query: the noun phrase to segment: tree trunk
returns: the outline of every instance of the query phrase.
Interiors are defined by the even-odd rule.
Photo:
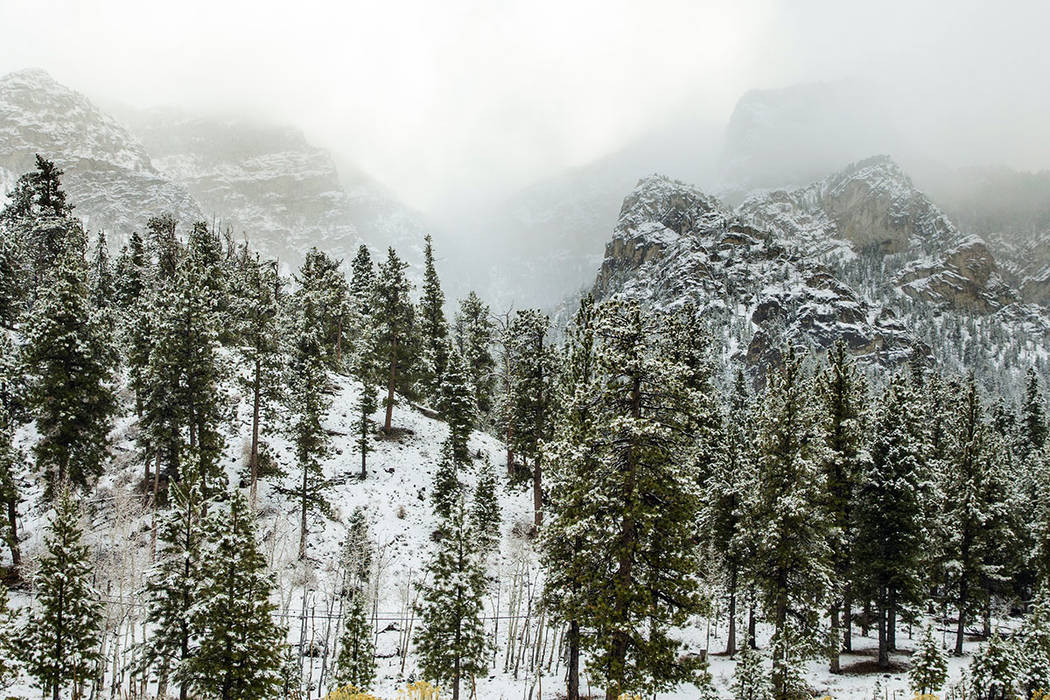
[[[788,700],[787,675],[787,648],[782,637],[786,627],[787,602],[785,598],[786,594],[786,582],[781,579],[779,587],[780,593],[775,605],[775,637],[778,643],[774,645],[772,679],[774,700]]]
[[[871,610],[870,601],[865,601],[863,608],[861,628],[862,636],[867,637],[869,633]]]
[[[889,592],[887,615],[887,648],[891,651],[896,651],[896,630],[897,624],[896,591],[891,588]]]
[[[8,546],[11,554],[12,562],[12,567],[17,571],[20,567],[21,561],[21,557],[17,531],[17,500],[13,497],[7,500],[8,539]]]
[[[729,607],[728,614],[729,616],[726,655],[730,657],[734,656],[736,652],[736,619],[737,597],[736,593],[737,579],[737,571],[735,565],[730,570],[729,589]]]
[[[749,595],[748,628],[748,644],[753,650],[757,649],[757,644],[756,633],[757,623],[755,605],[755,593],[752,587]]]
[[[386,408],[384,431],[385,434],[389,435],[392,429],[392,417],[396,377],[396,364],[397,342],[396,337],[393,342],[392,349],[393,355],[389,366]]]
[[[845,590],[844,603],[843,628],[843,639],[842,648],[844,652],[852,652],[852,592],[848,583]]]
[[[831,607],[830,616],[830,635],[831,641],[830,648],[829,669],[830,673],[835,674],[840,673],[840,654],[841,650],[837,640],[838,640],[840,629],[840,608],[837,602]]]
[[[961,656],[963,652],[964,633],[965,629],[966,608],[968,601],[968,581],[964,575],[960,582],[958,605],[958,616],[956,632],[956,640],[954,652],[955,656]]]
[[[575,620],[570,621],[568,636],[568,672],[566,700],[580,700],[579,689],[579,668],[580,646],[580,628],[579,623]]]
[[[261,393],[261,359],[257,357],[255,362],[253,392],[252,436],[250,458],[250,501],[252,509],[255,509],[257,501],[257,488],[259,453],[259,436]]]
[[[539,455],[534,459],[533,482],[534,522],[537,529],[542,525],[543,516],[542,507],[542,465]]]
[[[367,451],[366,447],[367,435],[367,430],[366,425],[367,417],[362,418],[361,445],[360,444],[361,461],[361,479],[367,479]],[[363,390],[368,391],[367,386]]]
[[[308,526],[308,505],[307,501],[308,493],[308,465],[302,464],[303,476],[301,498],[301,535],[298,556],[298,561],[303,561],[306,557]]]
[[[889,667],[888,651],[887,644],[887,616],[883,605],[879,604],[877,612],[878,618],[878,668],[885,669]]]

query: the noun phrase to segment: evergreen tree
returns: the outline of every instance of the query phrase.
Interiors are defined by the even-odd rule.
[[[735,667],[732,688],[731,686],[733,700],[770,700],[772,696],[768,674],[764,666],[762,655],[752,646],[750,638],[743,647]]]
[[[7,588],[0,582],[0,690],[7,688],[17,677],[19,670],[16,659],[18,649],[17,636],[13,612],[9,609]]]
[[[113,361],[111,345],[89,301],[82,248],[71,246],[62,256],[33,313],[26,335],[24,362],[32,377],[31,405],[40,437],[35,449],[38,467],[44,472],[47,497],[53,497],[64,483],[83,488],[102,473],[109,446],[108,434],[116,407],[114,394],[110,384]]]
[[[455,340],[457,348],[465,363],[479,419],[483,420],[489,417],[493,409],[493,402],[495,361],[491,348],[493,340],[494,326],[490,316],[489,307],[472,291],[461,302],[455,320]]]
[[[1050,687],[1050,601],[1044,591],[1037,599],[1030,614],[1025,620],[1019,632],[1015,650],[1015,666],[1017,673],[1016,683],[1025,698],[1037,697],[1037,692]]]
[[[976,700],[1006,700],[1015,697],[1015,671],[1010,646],[996,632],[973,656],[969,669],[970,691]]]
[[[449,428],[449,436],[456,461],[461,464],[466,464],[471,460],[467,443],[476,418],[476,408],[463,360],[456,349],[449,343],[445,355],[445,371],[440,384],[439,404],[441,413]]]
[[[1027,381],[1021,423],[1021,436],[1020,449],[1022,458],[1026,458],[1033,452],[1039,451],[1046,445],[1049,426],[1048,427],[1044,398],[1040,389],[1038,378],[1033,368],[1029,368],[1026,377]]]
[[[126,312],[133,308],[136,302],[145,292],[147,280],[148,266],[145,243],[138,232],[132,232],[127,245],[122,248],[116,262],[113,276],[114,294],[114,300],[118,308]]]
[[[368,246],[361,244],[351,266],[352,276],[349,287],[349,293],[351,301],[356,308],[358,319],[370,319],[372,310],[371,306],[376,280],[375,269]]]
[[[348,685],[363,691],[370,689],[375,677],[375,651],[373,637],[373,631],[365,605],[365,596],[363,591],[355,591],[350,594],[348,607],[344,614],[343,631],[340,643],[340,650],[336,668],[335,679],[338,686]]]
[[[424,678],[451,686],[451,700],[460,700],[460,682],[465,678],[472,679],[485,673],[485,635],[482,621],[485,574],[476,545],[474,534],[469,527],[463,499],[459,498],[452,505],[448,518],[443,518],[439,528],[436,550],[428,568],[430,579],[422,588],[422,603],[417,610],[421,617],[421,629],[417,639],[417,653]]]
[[[73,700],[84,698],[84,685],[93,678],[100,655],[102,608],[93,586],[88,547],[83,543],[78,505],[68,490],[58,493],[55,514],[44,542],[46,552],[40,560],[35,582],[36,603],[23,630],[20,642],[27,670],[44,693],[58,700],[69,687]]]
[[[361,479],[367,478],[367,454],[373,450],[370,439],[374,429],[371,417],[379,407],[377,395],[379,390],[378,380],[380,369],[376,364],[375,343],[373,331],[369,326],[363,326],[356,341],[350,364],[350,374],[361,386],[356,405],[356,435],[355,442],[361,457]]]
[[[440,401],[443,395],[443,380],[446,375],[446,364],[448,360],[448,327],[444,312],[445,299],[436,270],[431,235],[425,236],[424,257],[424,276],[418,316],[421,341],[421,351],[420,376],[421,394],[432,401]]]
[[[347,578],[345,585],[351,590],[364,592],[370,579],[374,550],[369,525],[364,510],[359,507],[353,511],[348,522],[345,540],[342,549],[342,566]]]
[[[474,531],[478,541],[480,552],[489,553],[498,550],[500,538],[500,528],[502,516],[498,493],[498,482],[495,470],[490,460],[486,456],[479,470],[478,481],[473,494],[470,516],[470,524]]]
[[[101,229],[97,235],[95,246],[92,252],[92,257],[89,274],[90,299],[95,309],[109,309],[115,301],[115,282],[109,259],[108,245],[105,234]]]
[[[552,398],[555,374],[554,352],[547,340],[550,323],[548,318],[536,310],[517,311],[509,331],[508,347],[513,357],[507,401],[509,427],[508,432],[508,445],[511,451],[521,459],[523,468],[528,468],[531,460],[530,473],[533,491],[534,521],[538,528],[543,521],[542,442],[550,436],[552,425]]]
[[[287,634],[274,621],[275,606],[270,599],[274,588],[264,558],[258,547],[252,513],[245,497],[235,491],[230,500],[229,510],[220,514],[215,525],[214,540],[209,543],[203,562],[199,603],[193,610],[191,623],[196,631],[195,648],[186,665],[193,689],[205,697],[230,700],[277,698],[282,662],[282,645]]]
[[[824,601],[830,586],[829,554],[827,545],[828,525],[819,505],[826,489],[820,466],[824,457],[808,380],[800,357],[789,347],[780,367],[771,373],[759,421],[757,442],[758,476],[751,506],[756,531],[765,533],[757,544],[754,560],[754,573],[767,615],[774,626],[772,692],[776,700],[788,700],[791,696],[790,679],[791,659],[805,654],[815,638]]]
[[[3,520],[0,524],[0,539],[6,544],[11,556],[12,568],[17,572],[21,564],[21,556],[18,531],[18,507],[22,500],[20,484],[20,477],[25,461],[24,456],[14,443],[14,421],[9,415],[5,407],[0,404],[0,505],[4,513]]]
[[[923,695],[931,695],[940,691],[947,680],[948,673],[947,660],[934,637],[932,628],[927,624],[924,631],[918,647],[912,657],[911,667],[909,671],[909,685],[916,694]]]
[[[317,311],[312,295],[304,294],[299,299],[300,306],[292,337],[288,372],[289,384],[287,393],[290,421],[288,431],[293,443],[300,476],[294,490],[300,509],[300,531],[299,560],[306,558],[310,511],[328,512],[328,505],[324,494],[330,484],[324,477],[321,462],[329,452],[330,440],[322,423],[331,403],[327,391],[328,378],[325,361],[326,355]]]
[[[257,256],[245,265],[234,305],[238,324],[239,353],[249,369],[248,375],[240,377],[241,383],[252,400],[252,433],[249,457],[250,481],[250,501],[254,507],[256,501],[260,454],[260,428],[263,421],[270,419],[281,398],[283,359],[278,323],[280,315],[279,293],[281,284],[275,261],[261,262]]]
[[[434,478],[434,483],[430,498],[434,513],[442,519],[448,519],[455,505],[462,497],[461,486],[458,475],[460,465],[456,458],[451,440],[447,439],[442,445],[441,452]]]
[[[590,483],[585,477],[595,468],[599,446],[596,436],[597,417],[591,397],[596,393],[595,338],[595,306],[592,296],[586,295],[566,333],[565,363],[557,385],[560,411],[552,439],[544,445],[544,460],[550,464],[551,519],[541,532],[541,555],[545,572],[543,598],[546,610],[569,626],[566,636],[567,656],[567,700],[579,700],[579,664],[582,641],[581,622],[589,616],[589,600],[584,582],[585,576],[596,575],[596,564],[591,558],[598,545],[592,543],[585,544],[589,531],[584,527],[585,509],[591,498]]]
[[[158,680],[158,695],[165,696],[168,681],[171,677],[178,683],[180,700],[188,699],[191,678],[188,665],[192,655],[195,630],[192,624],[192,615],[200,601],[200,586],[202,582],[202,560],[206,537],[205,502],[196,475],[191,473],[170,489],[170,506],[161,517],[157,530],[158,547],[154,564],[146,578],[146,620],[152,632],[144,645],[144,662],[155,669]]]
[[[879,637],[878,667],[888,668],[897,609],[920,602],[920,570],[923,535],[920,500],[922,460],[917,403],[905,375],[896,375],[892,379],[881,400],[876,421],[871,462],[863,473],[854,509],[857,533],[854,564],[857,570],[858,589],[876,603]]]
[[[307,253],[306,257],[296,276],[299,287],[297,298],[301,303],[308,298],[312,304],[325,352],[325,360],[334,369],[341,370],[343,363],[343,338],[351,308],[348,285],[341,270],[341,262],[312,247]]]
[[[817,387],[820,421],[826,449],[822,470],[824,474],[826,490],[823,501],[830,523],[828,546],[832,554],[833,585],[831,611],[830,670],[836,674],[839,670],[839,655],[841,647],[849,648],[851,636],[849,608],[852,596],[849,576],[853,558],[852,549],[855,539],[853,531],[853,510],[859,480],[866,458],[864,450],[865,436],[864,407],[866,388],[844,341],[840,339],[828,353],[828,365],[819,376]],[[846,611],[845,632],[841,628],[841,612]]]
[[[963,390],[953,433],[956,437],[943,491],[945,500],[944,511],[948,537],[947,548],[953,562],[949,570],[948,583],[953,591],[954,603],[958,611],[956,634],[955,655],[961,656],[967,618],[980,607],[980,590],[998,575],[997,555],[1007,538],[1004,531],[1006,519],[1004,496],[1006,492],[1000,471],[1000,446],[984,420],[981,399],[972,374]]]
[[[372,309],[374,321],[377,363],[384,371],[387,391],[384,430],[387,434],[391,433],[395,391],[411,395],[412,377],[416,362],[415,316],[409,297],[410,284],[405,276],[406,263],[401,261],[394,249],[390,247],[387,259],[380,265],[375,282]]]
[[[588,489],[579,527],[595,530],[585,545],[594,547],[589,557],[599,568],[583,573],[585,593],[592,602],[584,644],[590,648],[593,673],[606,679],[606,700],[629,691],[651,692],[673,686],[693,676],[694,665],[679,656],[680,644],[669,635],[670,629],[681,624],[703,605],[699,589],[700,553],[695,545],[701,505],[696,430],[699,409],[704,403],[688,363],[668,361],[661,333],[667,326],[646,324],[637,303],[613,301],[602,306],[595,324],[597,381],[593,398],[598,413],[595,469],[586,478]]]
[[[159,217],[153,217],[147,223],[146,246],[150,257],[155,260],[156,271],[159,279],[166,280],[174,276],[180,254],[180,248],[176,234],[177,223],[173,216],[167,214]]]

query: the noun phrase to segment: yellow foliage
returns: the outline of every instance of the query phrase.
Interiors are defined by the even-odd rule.
[[[618,700],[643,700],[640,695],[630,694],[621,694],[618,698]]]
[[[401,689],[398,693],[397,700],[441,700],[440,693],[440,688],[425,681],[417,681]]]
[[[375,696],[349,685],[338,688],[326,695],[325,700],[382,700]]]
[[[916,693],[913,700],[939,700],[939,697],[935,694],[930,693],[928,694],[924,694]]]

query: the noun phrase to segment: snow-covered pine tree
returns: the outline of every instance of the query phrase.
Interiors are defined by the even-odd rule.
[[[47,497],[52,497],[67,484],[82,489],[101,474],[109,451],[109,432],[116,405],[111,385],[114,356],[112,346],[89,300],[82,239],[62,251],[34,309],[26,333],[23,360],[31,378],[31,407],[40,437],[34,450],[38,469],[44,473]]]
[[[367,478],[367,455],[372,449],[372,435],[374,429],[371,417],[378,408],[378,400],[380,368],[377,364],[374,331],[366,320],[358,324],[352,353],[349,364],[350,376],[362,385],[355,406],[355,443],[361,456],[361,479]]]
[[[162,279],[169,279],[174,276],[181,250],[176,234],[177,221],[169,213],[158,217],[151,218],[147,223],[146,247],[150,258],[154,261],[157,278]]]
[[[690,679],[696,668],[679,654],[681,644],[668,633],[703,607],[698,577],[702,554],[696,544],[701,504],[698,463],[694,453],[698,436],[692,432],[699,425],[697,409],[705,403],[693,380],[694,367],[667,359],[663,324],[646,322],[636,301],[611,301],[602,306],[595,323],[597,379],[593,398],[596,412],[594,468],[584,478],[587,489],[578,527],[592,530],[584,544],[593,563],[582,575],[582,594],[591,600],[584,646],[590,650],[592,675],[604,678],[606,700],[615,700],[622,692],[654,692]],[[644,619],[644,635],[638,630]]]
[[[352,305],[346,280],[341,270],[341,261],[334,259],[316,248],[311,248],[307,253],[303,263],[295,276],[299,286],[296,297],[299,301],[309,298],[313,305],[325,352],[324,356],[327,364],[337,370],[342,370],[343,358],[343,339]]]
[[[115,301],[115,282],[109,256],[108,245],[104,231],[98,230],[94,247],[91,252],[91,257],[89,273],[89,295],[93,306],[97,309],[109,309]]]
[[[143,646],[143,664],[153,669],[158,680],[158,694],[163,697],[170,679],[179,685],[179,700],[188,700],[191,679],[186,665],[193,651],[194,630],[191,615],[200,601],[202,558],[207,535],[205,516],[206,503],[197,476],[191,471],[183,475],[182,481],[169,487],[169,506],[160,517],[157,534],[158,546],[155,561],[146,578],[146,621],[150,627],[150,634]]]
[[[1050,599],[1044,590],[1036,600],[1029,615],[1024,621],[1017,636],[1014,649],[1017,674],[1016,683],[1024,698],[1037,697],[1038,691],[1050,688]]]
[[[508,440],[511,451],[521,459],[523,469],[529,469],[532,484],[535,526],[539,527],[543,521],[542,444],[549,436],[552,428],[553,408],[552,403],[555,374],[554,350],[546,340],[550,325],[549,318],[536,309],[518,310],[508,331],[508,348],[512,356],[510,381],[506,400],[509,423]]]
[[[292,331],[288,364],[288,385],[286,393],[289,420],[287,429],[293,444],[299,473],[292,491],[299,502],[300,528],[299,560],[306,559],[309,527],[309,513],[316,510],[327,512],[328,505],[324,494],[330,484],[323,474],[321,462],[330,450],[330,439],[323,425],[331,401],[328,392],[327,355],[319,313],[313,295],[307,293],[300,296],[297,301],[299,307]]]
[[[494,328],[489,309],[475,292],[471,291],[466,298],[461,300],[455,320],[455,340],[457,347],[465,362],[477,410],[479,421],[490,421],[493,408],[493,403],[495,360],[491,349],[494,333]]]
[[[791,691],[789,678],[792,659],[802,658],[812,652],[830,584],[829,550],[827,545],[828,523],[820,502],[826,489],[822,469],[824,449],[817,424],[810,379],[804,369],[802,357],[792,347],[785,350],[781,366],[771,372],[759,418],[757,443],[758,477],[751,506],[754,530],[763,534],[758,541],[754,558],[754,572],[767,617],[774,626],[772,693],[776,700],[789,700]]]
[[[69,689],[73,700],[84,698],[84,686],[94,679],[100,657],[102,607],[97,593],[93,588],[88,546],[83,543],[79,509],[75,498],[67,488],[56,494],[55,513],[44,541],[45,552],[40,560],[34,584],[35,602],[20,636],[20,643],[26,669],[44,693],[57,700]]]
[[[375,282],[371,308],[375,331],[377,364],[382,368],[387,391],[385,402],[386,412],[384,430],[388,435],[391,431],[395,392],[411,395],[413,375],[417,364],[417,347],[414,310],[409,297],[411,285],[405,275],[406,263],[402,262],[393,248],[389,248],[387,258],[379,267]]]
[[[856,589],[875,603],[879,641],[878,666],[888,669],[892,635],[890,628],[896,621],[896,611],[921,602],[921,550],[924,539],[920,494],[923,468],[918,403],[906,374],[896,374],[891,380],[880,400],[876,416],[870,462],[863,468],[857,488],[856,502],[852,510],[856,531],[853,562]]]
[[[469,526],[464,498],[459,497],[451,505],[449,516],[441,520],[435,551],[428,567],[429,581],[422,586],[422,601],[418,608],[422,627],[416,638],[416,647],[423,678],[451,687],[451,700],[459,700],[461,682],[465,679],[472,679],[485,673],[485,654],[486,646],[483,622],[483,598],[486,587],[485,572],[474,533]]]
[[[19,667],[16,660],[18,647],[17,640],[17,630],[15,625],[14,614],[9,605],[7,588],[0,581],[0,690],[6,689],[15,679],[19,671]]]
[[[436,403],[441,401],[448,357],[448,326],[444,312],[445,299],[436,269],[431,235],[427,234],[425,238],[424,253],[424,275],[417,317],[421,344],[421,361],[419,365],[419,375],[420,393],[428,401]]]
[[[346,609],[343,614],[343,629],[334,680],[339,687],[348,685],[363,691],[371,689],[376,671],[373,629],[366,605],[366,593],[361,589],[350,591]]]
[[[239,276],[233,299],[234,316],[237,323],[238,351],[248,370],[248,374],[239,376],[240,382],[250,397],[252,408],[252,428],[249,461],[250,501],[254,508],[256,502],[260,455],[260,429],[263,422],[272,420],[275,408],[281,400],[282,378],[284,358],[280,341],[279,323],[281,307],[279,297],[281,284],[276,261],[261,261],[257,255],[247,260]]]
[[[1020,451],[1022,459],[1027,458],[1032,453],[1043,449],[1046,444],[1050,425],[1048,425],[1044,397],[1041,390],[1038,377],[1034,369],[1030,367],[1027,371],[1025,395],[1022,411],[1020,430]]]
[[[361,317],[366,318],[370,317],[371,305],[376,277],[375,269],[368,246],[361,244],[351,264],[351,279],[349,285],[349,292],[352,302],[357,308],[357,312]]]
[[[273,584],[266,568],[266,560],[258,546],[252,512],[244,495],[236,490],[230,498],[228,511],[220,508],[212,527],[213,535],[204,555],[198,603],[192,610],[195,648],[185,664],[192,688],[203,696],[220,700],[241,700],[245,698],[276,698],[280,682],[283,647],[287,633],[274,622],[276,607],[272,602]]]
[[[567,700],[580,700],[579,666],[582,641],[581,626],[590,604],[583,585],[584,576],[596,576],[595,563],[591,558],[596,546],[584,546],[587,529],[581,525],[586,519],[585,505],[590,503],[590,483],[583,477],[594,468],[599,446],[594,433],[597,418],[591,399],[596,394],[595,339],[594,331],[595,305],[592,297],[586,294],[566,332],[565,361],[557,383],[559,413],[555,420],[552,438],[544,444],[544,460],[550,465],[550,518],[541,532],[541,559],[545,572],[543,598],[545,608],[557,619],[566,624]]]
[[[476,407],[463,360],[458,351],[452,344],[448,342],[444,355],[445,371],[441,378],[438,396],[439,410],[449,429],[449,436],[456,461],[460,464],[467,464],[471,461],[468,446],[468,440],[476,420]]]
[[[999,450],[1003,448],[985,421],[980,394],[972,373],[964,386],[952,429],[955,440],[947,470],[943,476],[944,514],[948,538],[946,546],[953,563],[948,569],[948,584],[953,592],[952,599],[958,611],[956,631],[955,655],[962,655],[965,630],[968,617],[980,609],[981,591],[998,573],[997,557],[1004,542],[1009,541],[1003,528],[1006,521],[1005,504],[1006,488],[999,470]]]
[[[764,659],[761,653],[753,647],[752,641],[749,637],[743,646],[734,669],[733,682],[731,688],[733,700],[770,700],[772,696],[768,672],[765,666]]]
[[[943,688],[948,676],[948,669],[946,657],[934,635],[931,625],[925,625],[919,644],[911,658],[911,667],[908,674],[910,687],[917,695],[929,695],[938,693]]]
[[[498,491],[498,477],[490,459],[486,456],[478,469],[478,479],[472,498],[470,513],[470,524],[474,531],[479,544],[479,550],[484,554],[489,554],[498,549],[499,545],[502,516]]]
[[[832,554],[833,589],[831,593],[829,666],[832,673],[838,673],[840,651],[851,647],[851,588],[850,573],[853,561],[851,550],[855,540],[852,515],[857,487],[867,456],[865,451],[866,435],[865,415],[866,385],[843,340],[839,339],[828,353],[827,365],[817,378],[818,411],[821,431],[826,446],[825,459],[821,466],[824,473],[826,490],[823,501],[830,523],[828,546]],[[845,615],[844,632],[842,617],[844,611]]]
[[[14,445],[14,432],[15,424],[6,407],[0,401],[0,507],[3,511],[0,522],[0,540],[7,545],[12,561],[12,568],[16,573],[21,565],[21,554],[18,533],[18,506],[22,502],[21,475],[25,462],[24,454]]]
[[[969,690],[976,700],[1008,700],[1014,697],[1015,690],[1016,672],[1011,645],[996,632],[991,638],[974,653],[969,668]]]
[[[463,498],[462,487],[458,477],[460,464],[456,459],[451,439],[447,439],[442,445],[434,479],[430,500],[434,513],[444,520],[449,518],[456,503]]]
[[[704,510],[702,518],[710,553],[718,563],[724,575],[728,621],[726,655],[733,656],[737,650],[738,594],[745,579],[749,578],[747,570],[748,555],[754,546],[754,538],[746,531],[745,524],[747,496],[752,492],[756,477],[753,455],[753,436],[751,412],[751,399],[742,369],[738,369],[736,375],[725,420],[718,435],[714,453],[718,456],[704,484]]]
[[[113,279],[115,304],[122,312],[127,313],[145,292],[148,267],[145,244],[140,234],[136,231],[131,234],[127,244],[123,246],[115,264]]]

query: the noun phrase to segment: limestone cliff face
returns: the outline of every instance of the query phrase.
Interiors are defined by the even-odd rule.
[[[1008,286],[999,275],[996,262],[986,244],[980,239],[972,238],[947,251],[935,264],[918,264],[907,267],[897,276],[897,283],[902,291],[909,296],[953,309],[974,312],[980,314],[991,314],[1019,300],[1019,294]]]
[[[872,303],[835,277],[831,270],[800,251],[781,244],[771,232],[756,227],[729,212],[719,201],[688,185],[660,176],[645,177],[626,198],[593,290],[596,298],[631,297],[653,307],[671,307],[688,302],[697,305],[716,333],[728,335],[730,352],[759,368],[777,362],[785,342],[824,348],[843,338],[854,353],[874,362],[890,364],[917,356],[925,358],[929,351],[912,337],[890,310]]]

